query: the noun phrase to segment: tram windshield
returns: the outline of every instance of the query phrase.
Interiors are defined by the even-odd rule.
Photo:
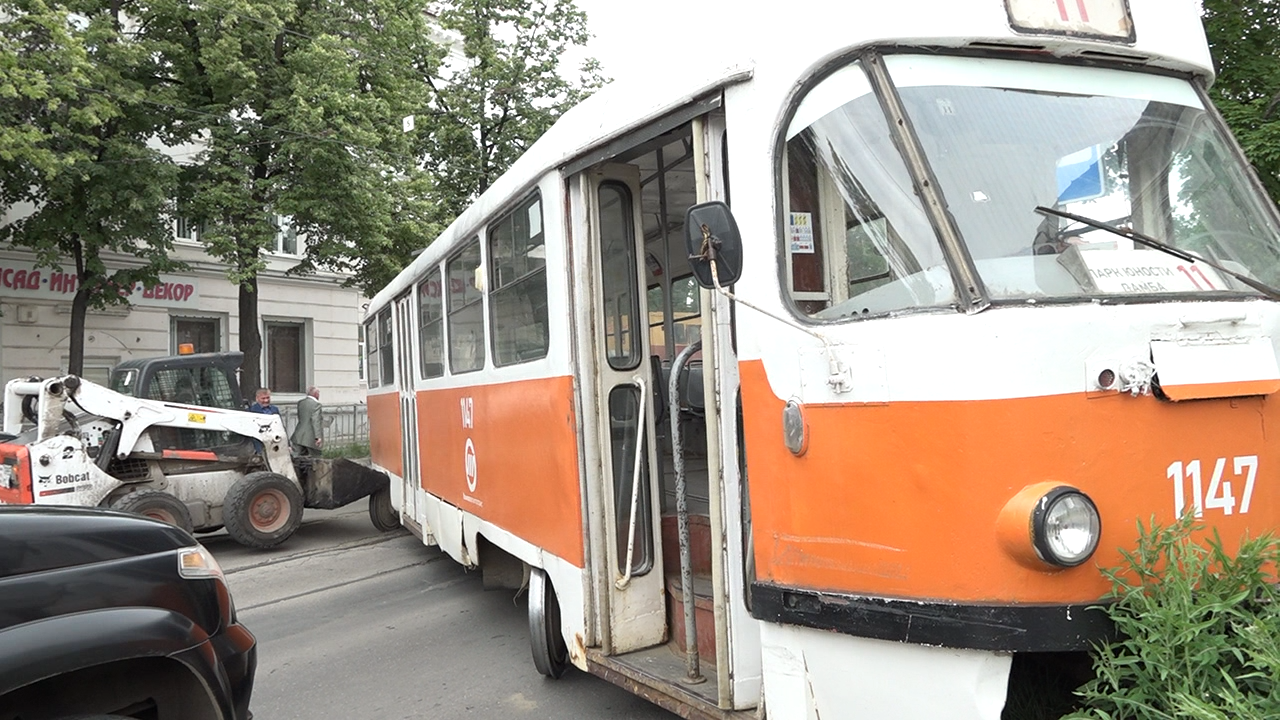
[[[1197,91],[1184,79],[1100,68],[960,57],[893,55],[884,60],[945,202],[991,298],[998,301],[1111,297],[1135,301],[1189,293],[1258,294],[1246,284],[1205,264],[1147,247],[1120,235],[1035,210],[1042,206],[1147,235],[1233,272],[1275,287],[1280,281],[1280,230],[1226,139],[1211,120]],[[824,79],[801,101],[788,132],[786,167],[789,206],[787,247],[793,299],[807,313],[826,320],[950,303],[955,295],[940,246],[913,195],[903,162],[887,143],[887,124],[865,78],[855,64]],[[812,200],[803,192],[806,181],[817,189]]]

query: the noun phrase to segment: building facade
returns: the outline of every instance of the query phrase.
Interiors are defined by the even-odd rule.
[[[318,387],[326,404],[364,403],[365,391],[361,359],[360,319],[364,301],[358,290],[341,286],[345,277],[327,272],[298,278],[285,273],[299,261],[303,242],[283,224],[273,252],[267,253],[267,267],[259,276],[259,327],[263,339],[261,378],[272,390],[275,404],[295,403],[311,384]],[[239,350],[238,289],[226,278],[226,266],[209,256],[187,223],[175,221],[175,256],[190,266],[186,272],[162,276],[156,287],[135,286],[128,305],[90,311],[86,317],[84,376],[92,381],[105,382],[110,368],[122,360],[178,353],[180,343],[191,343],[197,352]],[[69,359],[71,304],[77,282],[71,261],[59,271],[35,266],[32,252],[0,246],[0,379],[34,376],[49,377],[66,371]],[[130,258],[107,256],[107,267],[127,267]]]

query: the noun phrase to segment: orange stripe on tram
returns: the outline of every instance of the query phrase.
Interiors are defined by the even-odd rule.
[[[1204,513],[1233,551],[1236,538],[1273,528],[1280,506],[1273,472],[1250,481],[1258,469],[1280,464],[1280,456],[1263,432],[1280,424],[1280,404],[1258,396],[1175,404],[1125,395],[1090,400],[1085,394],[967,402],[899,402],[881,406],[813,405],[804,408],[810,439],[804,455],[792,456],[783,443],[783,401],[774,396],[760,361],[741,363],[746,445],[758,575],[763,582],[834,592],[983,603],[1096,601],[1110,586],[1097,569],[1120,564],[1119,548],[1136,545],[1135,518],[1171,522],[1179,499],[1191,508],[1192,468],[1201,476],[1205,498],[1215,473],[1231,482],[1236,506],[1230,515],[1205,503]],[[1009,530],[999,528],[1000,513],[1021,490],[1041,482],[1074,486],[1094,499],[1103,523],[1098,553],[1086,563],[1070,569],[1039,568],[1005,549]],[[1133,428],[1143,428],[1141,442],[1134,442]]]
[[[399,476],[404,477],[402,453],[401,424],[399,401],[399,394],[395,392],[390,393],[370,394],[367,398],[367,410],[371,430],[369,439],[371,456],[374,461],[391,472]]]
[[[419,451],[423,489],[582,568],[584,555],[578,460],[577,422],[574,410],[572,377],[562,377],[418,392]]]

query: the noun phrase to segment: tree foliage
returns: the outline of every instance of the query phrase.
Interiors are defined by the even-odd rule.
[[[435,174],[437,187],[433,197],[441,217],[450,218],[459,213],[500,175],[567,110],[603,84],[597,63],[590,59],[579,69],[577,80],[565,79],[560,60],[567,49],[587,42],[586,17],[570,0],[447,0],[438,7],[441,27],[459,40],[462,55],[444,68],[442,80],[433,81],[433,121],[419,148],[425,164]]]
[[[1272,198],[1280,203],[1280,51],[1280,0],[1204,0],[1204,22],[1217,70],[1217,79],[1209,93],[1239,141]]]
[[[203,226],[201,237],[211,254],[228,264],[228,278],[239,287],[239,342],[244,353],[243,384],[248,392],[261,383],[258,374],[262,341],[258,327],[258,276],[266,266],[265,252],[275,250],[283,216],[295,233],[307,235],[308,252],[290,272],[303,273],[325,268],[365,276],[372,269],[381,275],[387,255],[397,255],[427,199],[407,190],[423,184],[399,120],[427,102],[425,77],[436,71],[442,50],[432,42],[423,0],[365,0],[359,3],[314,3],[291,0],[221,0],[196,4],[175,0],[156,0],[148,6],[141,23],[164,45],[169,77],[180,97],[175,112],[186,132],[203,146],[183,173],[180,212]]]
[[[83,371],[84,327],[87,309],[121,303],[136,282],[155,282],[159,273],[181,267],[171,259],[172,233],[169,220],[176,165],[148,141],[166,136],[170,127],[162,109],[168,90],[152,81],[157,71],[154,46],[126,27],[116,3],[88,0],[51,4],[39,0],[0,2],[0,63],[0,213],[22,206],[32,211],[0,229],[0,241],[34,252],[37,267],[61,271],[67,263],[77,280],[72,304],[69,371]],[[108,268],[105,256],[116,252],[132,258],[127,267]]]
[[[292,0],[0,0],[0,108],[0,210],[28,202],[37,212],[1,230],[0,239],[33,250],[44,267],[73,261],[81,281],[73,315],[73,357],[81,352],[85,307],[123,301],[119,288],[181,266],[172,259],[172,217],[194,220],[210,254],[228,265],[228,279],[239,287],[239,345],[245,354],[243,386],[259,386],[261,345],[257,280],[278,240],[278,218],[286,216],[307,247],[290,272],[341,271],[367,294],[379,289],[546,130],[560,114],[602,83],[594,63],[585,64],[579,81],[562,78],[559,58],[569,46],[586,42],[585,16],[568,0],[452,0],[433,8],[424,0],[364,0],[358,3],[318,3]],[[131,253],[138,261],[125,269],[107,269],[102,253]],[[418,118],[414,132],[401,130],[406,115]]]

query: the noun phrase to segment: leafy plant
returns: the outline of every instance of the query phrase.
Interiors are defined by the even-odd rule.
[[[1140,525],[1137,550],[1124,552],[1124,566],[1104,572],[1112,582],[1115,602],[1106,609],[1116,624],[1120,639],[1094,649],[1095,678],[1078,689],[1083,709],[1068,718],[1170,718],[1236,719],[1280,717],[1280,695],[1274,694],[1280,681],[1280,607],[1277,603],[1280,593],[1269,581],[1280,557],[1280,542],[1269,536],[1243,540],[1236,554],[1226,551],[1217,532],[1206,538],[1191,515],[1168,527]]]
[[[350,444],[324,448],[322,452],[323,457],[328,458],[342,458],[355,459],[368,458],[370,455],[370,446],[366,443],[353,443]]]

